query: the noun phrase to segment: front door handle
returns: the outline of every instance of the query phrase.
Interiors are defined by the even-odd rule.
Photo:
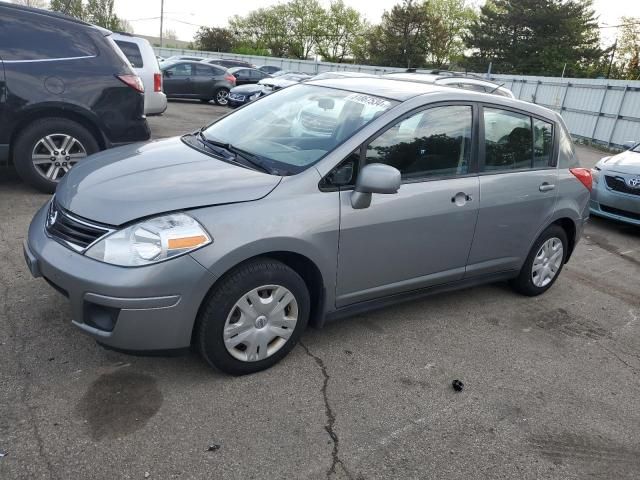
[[[458,206],[462,206],[469,202],[473,200],[472,196],[467,194],[463,192],[459,192],[451,198],[451,202],[456,204]]]
[[[555,185],[545,182],[539,186],[539,191],[543,192],[550,191],[554,189],[555,189]]]

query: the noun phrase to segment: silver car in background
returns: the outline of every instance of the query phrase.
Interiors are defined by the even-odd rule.
[[[125,33],[113,33],[112,38],[130,63],[133,69],[143,82],[144,88],[144,113],[147,115],[158,115],[163,113],[167,107],[167,99],[163,89],[163,79],[159,64],[152,46],[148,40]]]
[[[542,294],[553,285],[578,241],[589,212],[590,170],[580,168],[567,130],[559,114],[539,106],[503,97],[419,83],[373,78],[342,78],[306,82],[277,91],[221,118],[205,128],[184,136],[109,150],[78,164],[61,182],[54,197],[34,216],[23,251],[32,275],[41,276],[70,299],[74,325],[110,348],[140,351],[180,349],[194,345],[209,364],[232,374],[245,374],[271,367],[292,349],[306,327],[420,296],[482,283],[509,280],[517,291],[530,296]],[[299,134],[300,112],[312,105],[335,114],[336,122],[330,135]]]
[[[630,149],[617,155],[602,158],[592,169],[594,187],[592,192],[590,208],[592,214],[627,223],[640,226],[640,143],[629,142]]]

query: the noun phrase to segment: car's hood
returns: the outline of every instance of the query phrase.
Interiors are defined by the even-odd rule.
[[[640,174],[640,153],[630,151],[626,151],[612,157],[598,165],[603,169],[625,174]]]
[[[263,85],[255,84],[249,84],[247,85],[243,85],[235,87],[230,90],[231,93],[235,93],[239,94],[246,95],[253,93],[262,91],[264,87]]]
[[[204,206],[257,200],[269,194],[280,182],[281,178],[216,159],[184,144],[178,137],[142,144],[136,144],[112,149],[94,155],[79,163],[63,178],[56,191],[56,199],[62,207],[77,215],[87,219],[111,225],[120,225],[135,219],[161,213]]]

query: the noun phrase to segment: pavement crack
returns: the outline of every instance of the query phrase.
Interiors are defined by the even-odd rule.
[[[346,467],[344,463],[340,458],[339,453],[339,438],[335,430],[336,417],[329,401],[327,389],[330,378],[323,360],[318,356],[313,354],[307,346],[301,340],[299,343],[309,357],[313,359],[322,372],[323,378],[323,384],[321,389],[327,422],[324,428],[328,434],[333,444],[332,455],[332,461],[331,465],[327,471],[327,478],[329,479],[337,473],[337,467],[340,466],[349,480],[354,478]]]
[[[634,374],[638,374],[638,369],[634,366],[626,361],[619,355],[614,351],[611,349],[606,347],[600,343],[596,343],[599,347],[607,352],[613,356],[617,359],[623,364],[631,370]]]

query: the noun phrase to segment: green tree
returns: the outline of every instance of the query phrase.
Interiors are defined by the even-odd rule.
[[[359,12],[353,8],[346,6],[343,0],[336,0],[331,2],[328,10],[324,13],[319,26],[320,32],[317,37],[317,43],[316,48],[317,52],[325,61],[342,63],[346,58],[352,57],[354,53],[354,45],[357,38],[365,32],[366,25]]]
[[[87,4],[84,10],[86,20],[91,23],[110,30],[118,31],[122,30],[122,26],[118,17],[114,12],[114,0],[88,0]]]
[[[194,40],[197,49],[207,51],[230,52],[235,44],[235,40],[231,31],[225,28],[209,27],[200,27],[195,35]]]
[[[491,61],[496,72],[544,75],[559,75],[566,63],[566,76],[580,76],[592,71],[593,64],[600,64],[605,52],[599,46],[600,41],[597,19],[590,0],[489,0],[481,9],[480,16],[471,26],[466,45],[474,50],[473,55],[465,61],[468,67],[478,70],[485,70]]]
[[[288,48],[290,56],[302,59],[307,59],[314,50],[317,44],[318,35],[320,34],[322,21],[325,12],[317,0],[293,0],[286,4],[288,39],[289,37]]]
[[[83,20],[85,19],[85,13],[83,4],[82,0],[51,0],[49,7],[50,10],[59,12],[64,13],[73,17]]]
[[[395,5],[390,11],[385,11],[380,24],[373,27],[367,32],[364,46],[360,45],[355,47],[359,57],[363,57],[363,50],[366,61],[377,65],[392,66],[416,67],[425,65],[429,41],[428,33],[434,26],[434,20],[429,14],[426,2],[417,3],[412,0],[404,0],[402,4]]]
[[[280,4],[271,7],[259,9],[251,12],[246,17],[234,16],[229,21],[229,30],[231,30],[236,38],[237,46],[246,49],[268,50],[272,56],[285,57],[289,55],[289,42],[287,28],[287,16],[286,5]]]
[[[621,25],[618,35],[617,46],[614,59],[615,65],[614,75],[620,78],[631,79],[635,80],[640,78],[640,17],[623,17],[619,20]]]
[[[476,11],[467,0],[429,0],[426,4],[427,13],[430,18],[431,27],[426,32],[428,46],[427,51],[427,63],[439,68],[462,58],[465,50],[465,37],[469,34],[469,29],[477,17]]]

